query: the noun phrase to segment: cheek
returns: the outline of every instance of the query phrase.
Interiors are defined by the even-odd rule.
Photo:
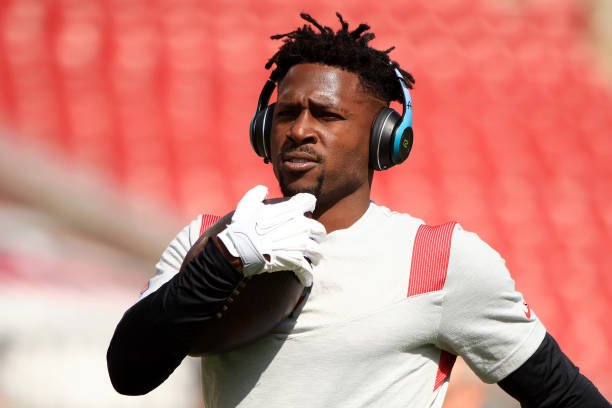
[[[270,150],[272,155],[276,150],[278,145],[278,133],[274,126],[273,128],[272,126],[271,130],[268,142],[269,142]]]
[[[273,128],[269,138],[270,160],[270,164],[271,162],[273,172],[277,180],[279,176],[278,169],[278,165],[279,165],[278,161],[280,149],[280,143],[278,139],[277,133]]]
[[[362,112],[361,114],[357,115],[357,117],[348,130],[353,137],[351,138],[354,142],[356,151],[363,153],[364,151],[367,155],[369,151],[370,138],[371,132],[372,122],[375,115],[372,115],[371,112]]]
[[[281,130],[277,127],[273,127],[270,133],[269,142],[270,154],[272,162],[277,158],[280,152],[282,144],[281,135],[283,134]]]
[[[369,156],[369,139],[364,141],[364,138],[359,138],[359,140],[354,139],[344,143],[339,143],[334,146],[332,156],[328,165],[333,166],[334,169],[341,173],[348,174],[365,174],[368,172]]]
[[[346,143],[341,147],[348,157],[349,161],[359,165],[367,165],[369,161],[369,150],[370,140],[369,127],[367,132],[362,130],[358,132],[352,132],[352,136],[347,139]]]

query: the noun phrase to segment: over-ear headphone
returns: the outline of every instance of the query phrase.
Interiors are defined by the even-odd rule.
[[[270,105],[268,103],[277,84],[273,80],[268,79],[261,92],[258,102],[256,112],[250,124],[250,139],[252,147],[258,156],[262,156],[267,164],[270,159],[270,134],[273,115],[275,103]]]
[[[376,170],[384,170],[402,162],[409,156],[413,143],[412,116],[412,106],[411,97],[404,78],[398,68],[393,69],[399,81],[402,91],[403,116],[391,108],[383,108],[376,116],[372,124],[370,142],[370,164]],[[268,79],[261,92],[258,102],[257,109],[250,126],[250,141],[255,152],[268,163],[270,158],[270,133],[275,104],[268,105],[270,99],[276,86],[274,81]]]
[[[388,108],[383,108],[377,115],[372,124],[370,142],[370,164],[376,170],[384,170],[395,165],[403,162],[408,156],[411,150],[413,143],[412,116],[412,104],[410,94],[404,78],[398,68],[393,68],[402,90],[401,95],[402,95],[403,115],[400,116],[394,109]]]

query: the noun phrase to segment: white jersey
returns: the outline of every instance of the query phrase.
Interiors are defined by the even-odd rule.
[[[267,336],[248,346],[231,352],[203,357],[202,362],[202,379],[205,404],[208,408],[225,407],[407,407],[441,407],[447,389],[450,371],[458,354],[484,382],[497,382],[519,367],[535,352],[545,335],[545,329],[517,291],[501,257],[475,234],[467,232],[453,222],[432,228],[419,220],[371,203],[365,214],[349,228],[331,232],[320,246],[324,258],[314,269],[314,283],[301,307]],[[183,258],[208,223],[201,215],[174,239],[157,265],[157,273],[144,295],[156,289],[178,272]]]

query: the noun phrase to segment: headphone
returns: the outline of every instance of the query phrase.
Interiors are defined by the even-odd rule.
[[[411,97],[404,78],[398,68],[393,68],[401,87],[403,114],[401,115],[393,109],[385,107],[377,114],[372,123],[370,141],[370,164],[376,170],[385,170],[404,161],[408,156],[412,148],[413,142],[412,117],[412,106]],[[250,137],[251,145],[257,155],[263,157],[265,162],[269,164],[270,156],[270,133],[275,103],[268,105],[270,99],[276,87],[276,83],[269,78],[261,91],[256,111],[250,125]]]

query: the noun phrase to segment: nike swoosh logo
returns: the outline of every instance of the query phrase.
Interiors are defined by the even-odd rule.
[[[529,320],[531,317],[531,311],[527,303],[525,302],[523,302],[524,308],[527,310],[524,310],[525,315]]]
[[[277,228],[281,226],[281,224],[274,224],[269,226],[263,225],[259,224],[261,223],[256,222],[255,226],[255,230],[258,235],[265,235]]]

